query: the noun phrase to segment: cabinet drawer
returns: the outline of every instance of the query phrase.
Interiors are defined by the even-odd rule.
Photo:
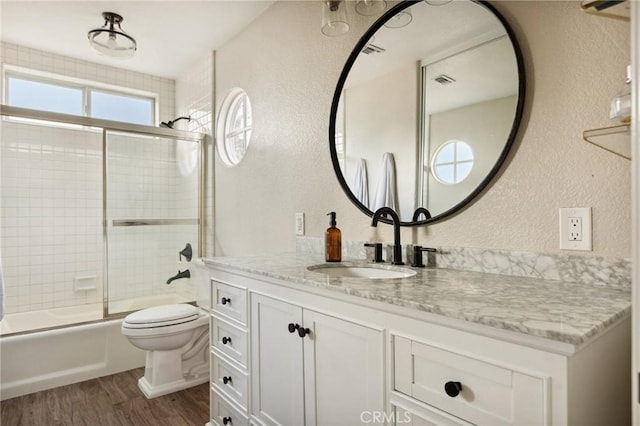
[[[219,426],[249,426],[249,420],[247,416],[243,414],[235,407],[214,389],[211,394],[211,404],[212,424]]]
[[[212,310],[220,314],[224,315],[237,321],[244,325],[247,323],[247,290],[244,288],[237,287],[224,283],[218,281],[212,280]]]
[[[548,379],[510,370],[510,369],[426,344],[395,336],[394,341],[394,362],[395,390],[472,423],[498,425],[530,424],[543,425],[547,423],[545,415],[548,384]],[[455,388],[458,383],[461,389]]]
[[[212,316],[211,343],[215,348],[240,364],[245,367],[247,366],[247,332],[218,317]]]
[[[393,425],[400,426],[473,426],[473,425],[455,417],[434,409],[424,409],[414,412],[397,406],[393,406]]]
[[[248,391],[248,380],[247,373],[233,366],[222,359],[214,353],[212,354],[211,375],[211,383],[218,388],[217,390],[224,394],[246,410],[248,401],[247,393]]]

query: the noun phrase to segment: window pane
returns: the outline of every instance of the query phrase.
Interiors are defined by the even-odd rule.
[[[153,125],[153,99],[137,98],[109,93],[95,91],[91,91],[91,110],[90,117],[146,125]]]
[[[454,162],[454,144],[449,143],[441,148],[438,153],[436,159],[436,164],[449,163]]]
[[[454,165],[445,165],[443,166],[436,166],[435,171],[436,176],[440,181],[444,183],[451,184],[455,183],[454,170]]]
[[[8,80],[8,105],[13,106],[53,112],[77,115],[83,115],[83,94],[82,89],[68,87],[9,77]]]
[[[473,160],[473,153],[470,146],[467,143],[459,141],[457,143],[456,141],[457,153],[457,161]]]
[[[462,162],[464,163],[459,163],[456,165],[457,169],[456,183],[462,182],[469,175],[471,171],[473,166],[473,162]]]

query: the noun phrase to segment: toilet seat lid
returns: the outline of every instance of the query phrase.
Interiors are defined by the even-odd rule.
[[[163,326],[167,323],[181,322],[185,322],[197,319],[199,315],[199,309],[193,305],[185,304],[172,304],[170,305],[164,305],[145,309],[129,314],[124,321],[130,324],[147,324],[164,323]]]

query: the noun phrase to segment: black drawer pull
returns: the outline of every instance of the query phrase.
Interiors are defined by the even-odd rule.
[[[293,333],[300,328],[300,325],[292,323],[289,323],[288,326],[288,331],[291,333]]]
[[[231,303],[231,299],[230,298],[222,297],[221,302],[222,305],[230,304]]]
[[[225,385],[232,382],[232,377],[230,376],[226,376],[222,378],[222,380]]]
[[[457,396],[462,390],[462,386],[461,382],[453,381],[449,381],[445,383],[444,388],[448,396],[452,397],[452,398]]]
[[[223,425],[232,424],[232,418],[230,417],[223,417],[222,419]]]
[[[222,342],[225,346],[227,343],[231,343],[231,338],[229,337],[224,337],[222,338]]]

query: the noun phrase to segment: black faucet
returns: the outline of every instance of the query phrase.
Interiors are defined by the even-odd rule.
[[[186,278],[190,278],[190,272],[188,269],[184,271],[178,271],[178,273],[174,276],[168,279],[166,282],[167,285],[171,283],[173,281],[179,279]]]
[[[372,222],[372,226],[377,226],[379,220],[382,215],[386,215],[390,216],[393,223],[394,229],[394,236],[393,259],[392,264],[397,265],[404,265],[404,262],[402,260],[402,248],[400,240],[400,220],[398,214],[394,210],[389,207],[380,207],[373,215]]]
[[[418,207],[415,211],[412,218],[413,222],[417,222],[420,215],[420,214],[424,214],[426,220],[430,219],[432,217],[430,213],[426,208],[422,207]]]

